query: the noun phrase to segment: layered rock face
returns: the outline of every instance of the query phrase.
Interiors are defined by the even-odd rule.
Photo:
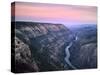
[[[76,32],[78,39],[74,41],[72,47],[70,49],[71,56],[70,59],[71,61],[74,65],[75,67],[76,65],[77,69],[85,69],[96,68],[97,66],[97,29],[96,25],[85,25],[83,26],[82,26],[76,29],[74,32]],[[73,60],[74,59],[76,60]]]
[[[65,62],[64,58],[65,56],[65,50],[64,50],[67,44],[73,39],[71,33],[68,28],[67,29],[64,25],[60,24],[44,23],[38,23],[22,22],[16,22],[15,35],[16,33],[15,42],[16,40],[15,44],[16,46],[15,51],[15,55],[16,65],[15,63],[16,71],[19,72],[24,72],[41,71],[49,71],[62,70],[66,69],[64,68]],[[13,23],[12,24],[13,26]]]

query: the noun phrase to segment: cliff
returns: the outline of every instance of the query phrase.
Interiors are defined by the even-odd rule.
[[[69,30],[68,28],[61,24],[44,23],[32,22],[15,22],[15,46],[16,44],[15,53],[15,68],[16,72],[30,72],[35,71],[33,72],[40,71],[49,71],[62,70],[67,69],[69,68],[64,68],[65,64],[65,59],[64,61],[65,54],[65,50],[64,50],[66,46],[73,38],[72,34]],[[12,25],[14,25],[14,22],[12,22]]]

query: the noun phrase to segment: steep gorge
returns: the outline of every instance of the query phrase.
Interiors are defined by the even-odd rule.
[[[16,25],[15,28],[15,38],[17,38],[17,39],[15,39],[18,43],[18,38],[19,39],[19,44],[23,43],[25,45],[23,46],[24,45],[19,45],[19,47],[15,48],[15,49],[17,53],[14,54],[18,57],[15,57],[16,61],[17,61],[16,71],[20,72],[20,71],[22,72],[21,70],[19,71],[17,68],[19,68],[21,64],[18,65],[20,59],[20,62],[25,64],[29,65],[27,69],[27,66],[25,72],[32,71],[48,71],[63,70],[68,68],[64,68],[65,62],[64,58],[65,56],[65,48],[67,44],[68,46],[68,44],[73,38],[72,33],[69,31],[70,30],[63,25],[61,24],[44,23],[39,23],[33,22],[35,23],[27,22],[16,22],[15,25]],[[22,58],[22,54],[23,56],[25,58]],[[13,25],[14,25],[13,21],[12,24]],[[17,45],[16,41],[15,44],[16,45]],[[24,67],[21,68],[25,69]],[[27,61],[28,60],[30,61]]]

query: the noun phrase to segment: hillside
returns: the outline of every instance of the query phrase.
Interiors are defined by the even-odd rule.
[[[71,46],[70,51],[71,55],[74,55],[70,57],[71,62],[75,64],[75,66],[79,69],[83,69],[96,68],[97,66],[97,29],[96,25],[84,25],[82,26],[75,29],[75,27],[73,31],[75,33],[78,38],[77,37],[77,41],[74,41],[72,47]],[[76,60],[73,60],[74,59]]]

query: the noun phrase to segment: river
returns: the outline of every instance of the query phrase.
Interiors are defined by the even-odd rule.
[[[66,57],[64,58],[68,66],[73,69],[78,69],[70,62],[69,57],[70,59],[70,47],[72,46],[73,42],[68,43],[70,44],[65,48],[65,51]],[[78,39],[78,37],[76,36],[74,41],[77,41]]]

